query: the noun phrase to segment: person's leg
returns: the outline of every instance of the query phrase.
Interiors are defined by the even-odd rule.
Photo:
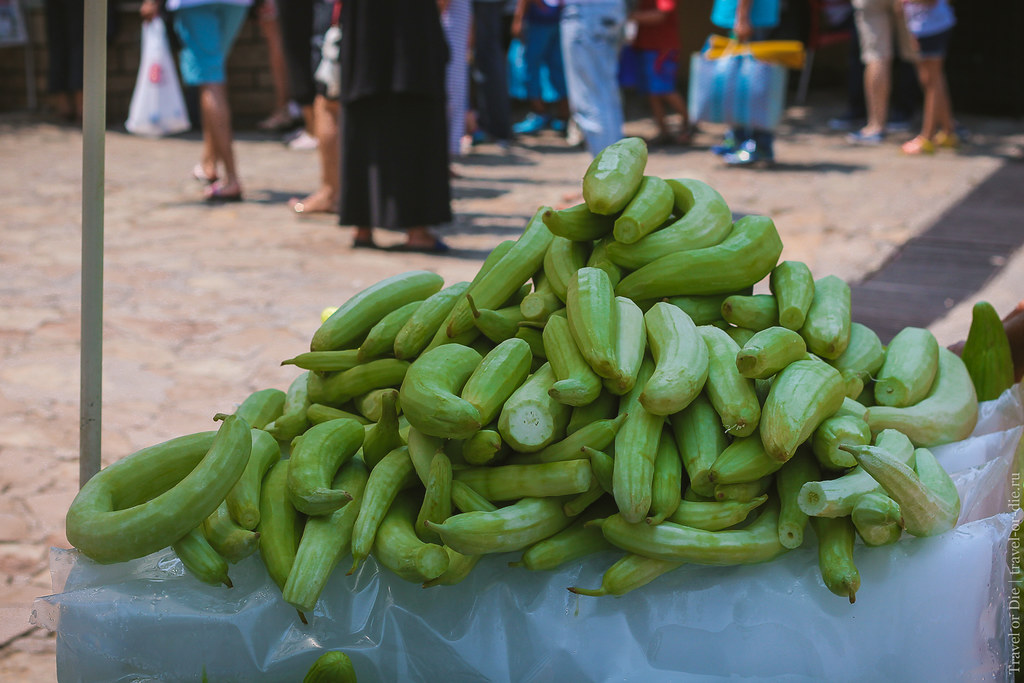
[[[474,52],[474,62],[484,81],[478,86],[478,104],[481,128],[497,141],[508,141],[512,134],[511,128],[506,59],[506,54],[503,48],[502,23],[503,2],[473,2]]]
[[[860,130],[863,135],[883,134],[887,120],[888,104],[891,86],[890,74],[891,70],[891,64],[889,60],[876,60],[866,64],[864,71],[864,85],[867,115],[867,124]]]
[[[955,120],[953,116],[951,98],[947,80],[944,70],[944,58],[938,57],[936,61],[935,86],[937,90],[935,108],[935,121],[936,131],[942,133],[948,138],[955,138]]]
[[[278,4],[278,22],[280,27],[285,60],[287,67],[290,98],[300,107],[307,139],[313,136],[314,117],[313,112],[313,103],[316,93],[314,77],[312,38],[314,34],[314,0],[284,0]]]
[[[259,127],[266,130],[277,130],[286,126],[292,121],[288,109],[290,97],[288,81],[288,71],[280,25],[275,0],[266,0],[259,10],[258,21],[259,27],[267,47],[267,53],[274,93],[274,110],[268,118],[260,122]]]
[[[450,53],[446,68],[446,89],[448,124],[448,149],[451,159],[461,154],[461,140],[466,131],[466,113],[468,98],[469,67],[467,58],[471,19],[471,0],[451,0],[442,16],[442,24],[449,47]]]
[[[206,189],[207,199],[236,199],[241,197],[240,181],[233,151],[233,134],[225,80],[225,63],[232,44],[246,16],[247,9],[241,6],[225,5],[203,5],[177,11],[175,15],[175,27],[183,46],[181,53],[181,68],[183,79],[187,84],[199,86],[199,103],[203,128],[203,147],[201,162],[209,176],[210,166],[222,165],[224,169],[221,179]]]
[[[924,97],[922,111],[922,125],[921,132],[915,137],[903,144],[901,148],[904,153],[913,154],[931,153],[935,151],[932,142],[935,132],[935,94],[934,71],[931,59],[919,59],[917,63],[918,78]]]
[[[854,0],[855,19],[861,48],[861,60],[864,65],[864,89],[867,119],[865,126],[848,137],[851,142],[863,144],[876,144],[881,141],[886,125],[891,84],[891,66],[894,30],[892,0]]]
[[[317,152],[320,163],[321,184],[317,190],[301,199],[294,200],[289,204],[297,214],[321,213],[337,212],[340,182],[339,176],[340,170],[338,128],[339,104],[337,100],[331,100],[322,95],[317,95],[314,101],[314,131],[318,140]]]
[[[203,123],[204,157],[208,150],[224,169],[215,192],[226,195],[237,195],[240,191],[240,183],[233,150],[233,132],[231,124],[231,114],[227,94],[227,89],[225,83],[207,83],[199,85],[200,107]]]
[[[622,138],[623,113],[617,78],[619,42],[626,11],[621,2],[603,2],[565,6],[562,17],[562,42],[570,107],[575,121],[585,138],[589,152],[594,156],[607,146]]]
[[[670,137],[670,133],[666,122],[665,107],[662,99],[663,95],[649,94],[647,97],[653,120],[659,132],[658,137],[666,142]]]
[[[644,84],[648,91],[653,114],[661,135],[677,143],[686,144],[690,142],[689,118],[686,103],[676,86],[678,50],[645,50],[643,60]],[[671,136],[666,118],[669,111],[680,116],[680,129],[676,136]]]
[[[512,131],[517,134],[531,134],[539,132],[548,125],[548,118],[544,101],[542,95],[542,67],[545,56],[547,27],[542,24],[529,24],[523,38],[523,55],[525,75],[526,98],[531,112],[521,121],[512,126]]]

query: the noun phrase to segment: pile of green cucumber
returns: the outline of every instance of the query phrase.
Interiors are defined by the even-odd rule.
[[[854,555],[911,535],[939,535],[956,525],[960,503],[955,485],[928,448],[967,437],[977,421],[978,398],[968,366],[925,329],[906,328],[885,347],[872,329],[851,321],[851,288],[837,276],[814,277],[805,263],[780,260],[783,245],[772,219],[751,214],[735,221],[722,196],[702,181],[644,176],[648,150],[641,139],[627,137],[598,154],[583,178],[583,204],[562,210],[540,207],[519,237],[496,246],[471,282],[448,283],[429,270],[402,273],[373,284],[323,317],[307,351],[283,362],[299,371],[288,388],[253,392],[213,431],[188,435],[138,451],[104,469],[83,487],[67,514],[67,539],[97,562],[122,562],[171,546],[198,580],[230,587],[229,565],[258,552],[286,602],[307,614],[340,562],[350,573],[368,558],[402,578],[427,587],[459,583],[485,553],[517,553],[512,565],[540,572],[606,550],[622,551],[598,587],[569,587],[582,595],[623,595],[686,563],[721,565],[763,563],[804,544],[808,524],[814,533],[823,585],[852,602],[860,583]]]

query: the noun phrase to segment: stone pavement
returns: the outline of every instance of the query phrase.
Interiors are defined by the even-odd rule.
[[[289,151],[276,140],[251,134],[240,135],[238,154],[248,198],[243,204],[205,207],[188,172],[198,155],[198,137],[140,140],[111,127],[106,139],[106,190],[103,463],[109,463],[137,449],[178,435],[210,428],[213,413],[230,410],[253,390],[269,387],[286,388],[296,370],[278,362],[306,349],[320,312],[385,276],[415,268],[433,269],[450,281],[469,279],[490,247],[516,236],[539,204],[563,204],[565,194],[577,191],[589,157],[551,134],[527,139],[507,152],[482,145],[456,166],[462,177],[454,181],[456,221],[442,232],[455,251],[445,256],[410,255],[351,249],[351,229],[337,227],[328,216],[296,219],[283,202],[312,189],[318,178],[314,153]],[[50,593],[47,557],[50,546],[66,546],[62,519],[77,489],[80,259],[81,135],[74,130],[15,116],[0,121],[0,372],[0,681],[55,681],[54,638],[28,622],[33,597]],[[1024,135],[1015,121],[963,117],[976,139],[961,153],[922,158],[903,157],[894,145],[855,149],[823,123],[840,108],[835,100],[812,93],[811,108],[791,108],[777,148],[778,166],[772,171],[726,168],[706,150],[722,129],[705,125],[694,149],[652,150],[648,170],[654,175],[701,178],[720,191],[735,212],[768,214],[775,219],[785,245],[784,258],[807,261],[816,276],[835,274],[855,282],[876,270],[903,244],[926,229],[1004,164],[1020,162]],[[993,260],[991,277],[978,293],[947,304],[950,313],[931,324],[943,344],[965,335],[972,302],[985,297],[1003,312],[1024,296],[1024,257],[1019,250]],[[631,116],[626,133],[650,136],[654,130],[648,118]],[[381,233],[379,242],[398,242],[399,233]]]

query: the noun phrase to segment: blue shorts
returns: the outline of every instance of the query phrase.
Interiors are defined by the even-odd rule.
[[[225,3],[215,3],[179,9],[173,13],[175,31],[182,45],[179,57],[182,80],[187,86],[214,83],[224,83],[226,78],[225,67],[227,56],[240,28],[247,16],[249,8],[245,6]]]
[[[622,50],[620,65],[620,82],[623,87],[634,88],[641,94],[654,95],[666,95],[677,91],[676,78],[678,58],[678,50],[637,49],[628,47]]]
[[[946,56],[953,30],[949,29],[933,35],[917,37],[918,48],[917,57],[926,59],[933,58],[942,58]]]

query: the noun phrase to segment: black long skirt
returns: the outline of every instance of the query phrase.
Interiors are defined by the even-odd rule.
[[[342,104],[341,123],[341,190],[339,224],[349,226],[400,229],[443,224],[452,220],[444,100],[413,94],[381,94]]]

